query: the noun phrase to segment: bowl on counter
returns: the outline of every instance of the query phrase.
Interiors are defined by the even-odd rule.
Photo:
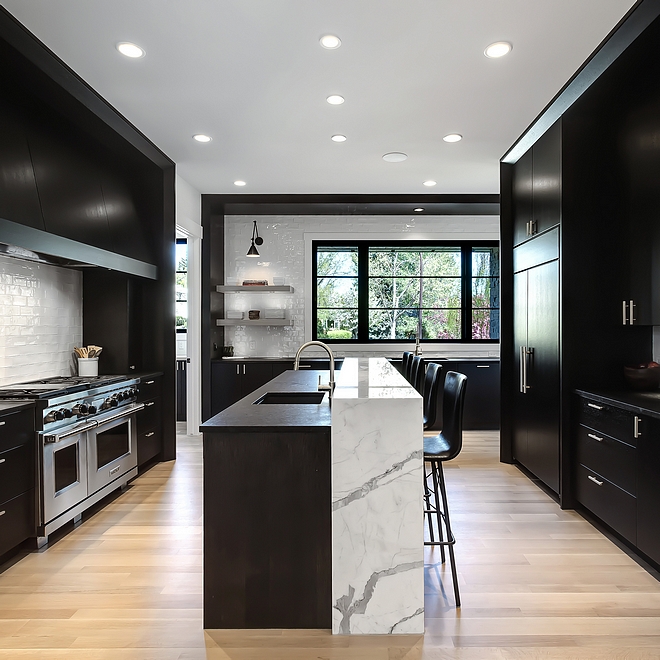
[[[630,388],[640,391],[645,391],[657,389],[660,385],[660,366],[645,366],[640,365],[636,366],[624,366],[624,379]]]

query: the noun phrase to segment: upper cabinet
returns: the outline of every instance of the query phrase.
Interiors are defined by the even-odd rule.
[[[512,181],[514,246],[528,239],[560,223],[561,217],[561,120],[558,120],[516,163],[513,168]]]

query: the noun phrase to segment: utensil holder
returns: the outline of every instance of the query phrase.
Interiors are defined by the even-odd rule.
[[[99,358],[93,357],[95,358],[78,358],[78,376],[98,376],[98,362]]]

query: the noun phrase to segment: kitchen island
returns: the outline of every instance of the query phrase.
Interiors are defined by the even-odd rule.
[[[298,403],[254,404],[269,392],[316,392],[319,376],[327,382],[328,371],[287,371],[202,425],[204,440],[204,627],[208,628],[331,628],[335,634],[423,633],[422,398],[384,358],[350,358],[336,376],[337,384],[330,407],[327,392],[320,404]]]

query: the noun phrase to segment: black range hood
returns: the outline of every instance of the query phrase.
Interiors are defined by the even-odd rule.
[[[158,279],[158,269],[154,265],[79,242],[0,218],[0,255],[8,256],[55,266],[75,268],[97,267],[125,273],[154,280]]]

